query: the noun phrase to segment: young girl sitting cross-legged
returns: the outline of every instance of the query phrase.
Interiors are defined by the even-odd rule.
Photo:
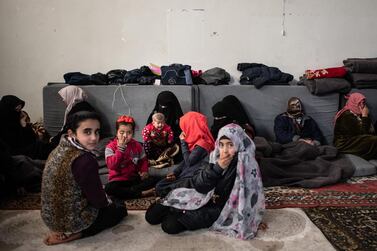
[[[102,186],[98,172],[99,167],[96,159],[92,152],[99,141],[100,119],[96,113],[90,112],[78,112],[68,117],[66,124],[68,135],[62,136],[59,144],[50,154],[46,162],[45,168],[43,173],[41,195],[41,215],[42,219],[51,232],[44,240],[45,245],[51,245],[63,243],[94,235],[107,228],[109,228],[117,224],[127,215],[127,209],[123,206],[119,207],[109,202]]]
[[[106,145],[105,153],[106,163],[109,170],[109,183],[105,186],[106,193],[112,197],[117,203],[127,199],[137,198],[154,195],[154,185],[157,183],[156,178],[149,177],[148,170],[148,161],[141,144],[133,139],[135,124],[134,119],[130,116],[123,115],[118,118],[116,124],[116,137]]]
[[[229,236],[241,239],[250,239],[255,237],[258,229],[263,229],[267,227],[264,223],[261,224],[265,208],[265,200],[261,176],[258,165],[255,159],[255,145],[240,126],[233,124],[228,124],[219,131],[215,147],[210,156],[210,163],[204,163],[196,173],[184,183],[184,187],[175,187],[161,202],[153,204],[148,208],[145,217],[147,222],[153,225],[160,224],[163,231],[169,234],[176,234],[188,230],[194,230],[204,228],[209,228],[214,231],[223,233]]]

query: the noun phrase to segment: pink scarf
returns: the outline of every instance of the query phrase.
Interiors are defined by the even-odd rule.
[[[337,113],[335,116],[334,122],[334,126],[337,120],[345,111],[349,110],[353,113],[357,115],[361,115],[362,112],[360,108],[360,104],[363,102],[365,102],[365,98],[366,99],[364,95],[360,93],[353,93],[344,97],[347,99],[348,99],[344,107],[339,111]]]

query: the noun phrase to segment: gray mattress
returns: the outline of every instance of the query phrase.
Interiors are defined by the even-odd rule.
[[[306,113],[315,119],[327,141],[327,143],[332,144],[333,134],[333,119],[338,109],[339,103],[339,94],[332,94],[324,96],[315,96],[309,93],[307,87],[303,86],[282,86],[278,85],[270,86],[265,86],[261,89],[257,89],[253,86],[237,85],[231,85],[229,86],[198,86],[197,96],[199,111],[207,116],[211,122],[213,120],[211,108],[215,103],[227,95],[235,95],[242,103],[251,119],[256,127],[257,135],[262,136],[270,140],[274,140],[275,138],[273,129],[274,119],[277,115],[285,111],[287,106],[287,100],[293,96],[299,97],[303,102]]]
[[[115,135],[115,122],[118,116],[124,114],[133,116],[136,122],[135,139],[142,142],[141,131],[146,123],[148,117],[155,105],[157,95],[162,91],[169,90],[175,94],[180,102],[183,112],[191,111],[195,106],[195,99],[193,93],[193,88],[190,86],[151,86],[129,85],[118,86],[114,85],[103,86],[95,85],[88,85],[84,86],[79,86],[88,94],[88,101],[100,114],[103,119],[102,131],[105,136]],[[49,84],[43,88],[43,109],[45,126],[48,132],[52,135],[56,135],[60,130],[63,122],[65,106],[58,93],[59,90],[68,85],[64,84]],[[122,96],[123,91],[124,100]]]

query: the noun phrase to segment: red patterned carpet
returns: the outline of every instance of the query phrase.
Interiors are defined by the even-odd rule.
[[[377,206],[377,175],[373,176],[357,178],[351,178],[345,183],[338,184],[315,189],[311,189],[282,187],[275,187],[265,188],[266,200],[266,205],[268,209],[285,208],[302,208],[325,207],[348,207],[371,206]],[[22,197],[3,199],[0,203],[0,209],[7,209],[12,210],[23,209],[27,210],[34,209],[40,209],[40,194],[29,194]],[[130,200],[126,202],[127,208],[130,210],[145,210],[155,201],[155,197],[150,197],[146,198]]]
[[[316,208],[308,208],[303,210],[312,221],[322,232],[331,243],[337,250],[357,251],[364,250],[377,250],[377,207],[330,207],[326,208],[322,207]]]

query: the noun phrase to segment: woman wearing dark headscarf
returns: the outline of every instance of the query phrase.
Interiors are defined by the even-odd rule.
[[[168,91],[164,91],[159,93],[157,97],[155,106],[148,119],[147,124],[151,123],[153,114],[159,112],[164,114],[165,116],[166,123],[172,128],[174,135],[174,142],[178,144],[180,143],[179,136],[181,132],[181,130],[179,126],[179,118],[184,115],[183,114],[180,104],[176,96],[172,92]]]
[[[254,126],[250,121],[244,108],[238,98],[233,95],[229,95],[225,97],[224,96],[223,100],[217,103],[212,107],[212,111],[214,119],[214,122],[211,128],[212,135],[216,138],[219,130],[224,126],[230,123],[235,123],[241,126],[252,140],[255,136],[255,130]]]
[[[4,95],[0,102],[0,116],[2,120],[0,124],[0,137],[9,148],[11,155],[25,155],[30,157],[33,159],[46,159],[49,153],[53,149],[47,144],[45,144],[38,140],[37,137],[27,116],[21,111],[26,102],[13,95]]]
[[[146,124],[152,123],[152,118],[153,114],[158,113],[163,113],[165,117],[166,124],[170,126],[173,132],[174,136],[174,143],[171,145],[177,144],[179,147],[180,143],[179,135],[180,135],[182,131],[179,125],[179,120],[183,115],[183,113],[179,102],[176,96],[172,92],[168,91],[164,91],[159,93],[157,97],[155,106],[153,110],[149,116]],[[180,150],[178,154],[174,156],[174,162],[177,163],[182,160],[182,151]]]
[[[300,99],[296,97],[291,97],[288,101],[287,111],[278,115],[275,119],[274,124],[274,130],[277,143],[285,144],[294,141],[302,141],[317,146],[323,144],[323,135],[314,119],[304,113],[303,105]]]
[[[369,114],[369,110],[366,104],[366,99],[364,95],[360,93],[352,93],[351,95],[345,97],[348,99],[346,105],[335,115],[334,140],[334,145],[338,148],[340,152],[358,155],[366,160],[375,159],[377,158],[377,136],[374,130]]]

